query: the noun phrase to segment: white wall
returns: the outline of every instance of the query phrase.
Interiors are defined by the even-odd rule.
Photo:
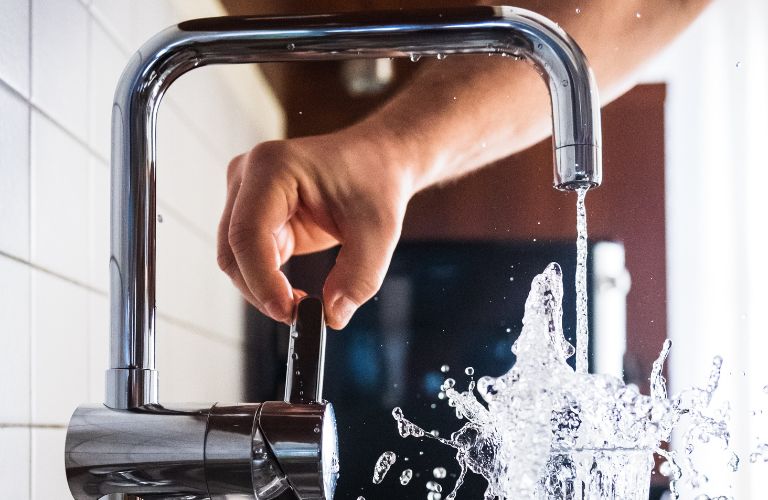
[[[670,378],[673,392],[689,386],[705,384],[713,355],[724,357],[724,375],[718,394],[718,405],[728,400],[731,406],[733,442],[741,457],[741,469],[733,475],[725,465],[727,454],[711,452],[706,472],[712,482],[705,492],[710,495],[733,495],[741,499],[766,497],[764,481],[768,463],[749,464],[748,456],[759,442],[768,442],[768,397],[762,388],[768,383],[768,331],[765,316],[768,299],[768,267],[764,264],[768,249],[768,197],[765,193],[768,168],[765,151],[768,134],[768,3],[764,0],[719,0],[675,43],[647,69],[645,79],[668,83],[666,111],[667,214],[669,335],[674,342],[670,357]]]
[[[66,422],[78,403],[102,401],[108,334],[109,129],[112,92],[128,56],[152,34],[185,18],[221,14],[215,1],[123,0],[0,0],[0,482],[3,498],[71,499],[64,482],[63,449]],[[250,67],[199,69],[181,78],[168,92],[159,117],[158,210],[164,220],[158,227],[158,359],[162,401],[236,401],[241,397],[242,307],[239,296],[215,265],[215,228],[224,198],[224,172],[229,158],[263,139],[278,137],[282,130],[282,114],[259,74]]]

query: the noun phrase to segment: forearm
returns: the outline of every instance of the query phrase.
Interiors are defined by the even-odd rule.
[[[526,64],[500,57],[452,56],[442,61],[430,61],[406,88],[379,110],[351,129],[352,133],[375,134],[388,146],[413,175],[414,191],[468,172],[524,149],[544,138],[551,132],[550,103],[544,83],[536,72]],[[629,2],[610,0],[533,0],[515,3],[520,7],[534,10],[559,23],[579,44],[586,54],[595,73],[603,105],[617,97],[631,86],[633,73],[689,24],[710,0],[640,0]]]

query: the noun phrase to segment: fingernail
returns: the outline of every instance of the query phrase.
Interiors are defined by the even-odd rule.
[[[264,304],[264,307],[266,310],[267,315],[278,321],[285,322],[286,316],[279,302],[274,300],[273,301],[269,301]]]
[[[332,304],[333,312],[337,319],[340,328],[345,327],[353,315],[357,308],[357,304],[347,297],[345,296],[341,296]]]

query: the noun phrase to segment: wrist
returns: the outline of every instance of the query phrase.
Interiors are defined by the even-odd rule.
[[[407,126],[397,126],[383,117],[372,116],[338,132],[344,137],[341,143],[354,144],[350,149],[359,151],[361,157],[368,157],[372,154],[377,160],[378,164],[375,168],[383,168],[403,179],[411,196],[432,184],[433,171],[436,157],[425,142],[419,140],[419,134],[412,133]]]

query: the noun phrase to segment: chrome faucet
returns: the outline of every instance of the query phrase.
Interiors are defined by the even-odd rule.
[[[155,357],[155,238],[156,208],[155,185],[156,115],[162,96],[176,78],[194,68],[211,64],[226,64],[497,53],[529,60],[548,85],[552,106],[555,188],[565,190],[597,186],[601,181],[600,127],[599,102],[593,76],[581,49],[558,25],[533,12],[509,7],[470,7],[457,9],[380,12],[284,17],[224,17],[188,21],[163,31],[143,45],[127,65],[116,90],[112,121],[111,254],[110,264],[111,350],[104,406],[82,406],[75,412],[68,432],[66,450],[68,480],[75,498],[97,498],[111,493],[166,498],[272,498],[287,491],[302,499],[332,498],[335,482],[335,429],[332,406],[321,401],[323,333],[313,334],[321,348],[307,348],[299,334],[296,348],[313,350],[308,356],[315,377],[303,379],[303,391],[291,383],[296,372],[289,372],[285,402],[205,407],[185,405],[159,406]],[[299,303],[292,333],[301,332],[305,316],[322,319],[322,306],[316,299]]]

